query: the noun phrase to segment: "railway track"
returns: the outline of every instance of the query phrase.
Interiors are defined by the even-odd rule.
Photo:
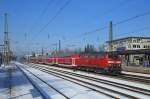
[[[84,72],[89,72],[95,75],[99,75],[97,76],[101,75],[101,76],[115,78],[125,80],[136,82],[137,82],[150,85],[150,77],[139,76],[135,75],[127,74],[121,73],[123,74],[116,76],[118,77],[109,75],[104,75],[97,73],[93,72],[95,73],[88,71],[82,70],[78,70]],[[64,66],[62,66],[58,68],[61,68],[72,69]],[[49,64],[47,64],[45,65],[49,65],[55,67],[57,67]]]
[[[133,75],[127,74],[123,74],[119,76],[117,76],[123,79],[127,79],[127,80],[141,82],[146,84],[150,84],[150,77],[146,77]]]
[[[42,66],[38,65],[33,65],[30,67],[36,68],[44,72],[60,77],[67,80],[70,79],[72,79],[76,81],[81,82],[85,84],[92,85],[90,86],[96,87],[100,89],[102,89],[109,92],[110,93],[111,91],[111,93],[130,98],[142,98],[143,96],[146,97],[150,97],[150,90],[148,90],[132,86],[122,84],[115,82],[113,82],[109,81],[96,78],[83,75],[74,73],[75,72],[70,72],[56,69]],[[135,95],[138,97],[133,96]],[[120,96],[119,98],[121,98]],[[90,83],[91,82],[93,83]]]
[[[45,81],[44,80],[33,73],[25,68],[21,67],[30,74],[32,75],[42,82],[47,85],[54,90],[60,94],[65,98],[63,99],[71,99],[69,97],[55,88],[47,82]],[[38,90],[44,99],[46,99],[48,98],[44,95],[46,94],[43,94],[41,90],[34,84],[28,76],[21,68],[16,65],[24,74],[35,88]]]

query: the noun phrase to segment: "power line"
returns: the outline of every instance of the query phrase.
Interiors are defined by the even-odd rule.
[[[144,15],[149,15],[150,14],[150,10],[149,12],[147,12],[134,16],[124,20],[118,22],[114,24],[114,26],[127,22],[138,18],[141,17],[146,16]]]
[[[68,0],[59,10],[56,14],[56,15],[51,18],[46,25],[42,28],[41,29],[38,33],[38,34],[44,30],[55,18],[60,14],[58,13],[62,13],[61,12],[65,7],[66,6],[70,3],[71,0]],[[113,8],[103,13],[106,14],[110,13],[117,8],[118,10],[118,6],[119,7],[123,5],[127,2],[128,2],[128,0],[124,0],[124,1],[118,4],[117,7],[113,7]],[[85,35],[91,32],[94,33],[92,32],[96,32],[104,29],[108,27],[104,27],[102,28],[99,29],[99,28],[95,30],[91,31],[85,33]],[[49,36],[48,37],[49,39]]]
[[[42,32],[49,24],[53,22],[56,18],[63,10],[70,2],[72,0],[69,0],[65,2],[65,3],[58,11],[48,22],[48,23],[44,25],[38,33]]]
[[[72,0],[67,0],[64,4],[64,5],[60,7],[60,8],[54,16],[49,20],[47,24],[45,24],[37,34],[36,37],[37,39],[38,34],[40,34],[49,24],[53,22],[56,18],[64,9],[71,1]]]
[[[149,30],[150,30],[150,27],[147,27],[143,28],[132,31],[121,34],[115,36],[121,36],[125,34],[128,34],[138,32]]]
[[[124,23],[125,23],[129,21],[131,21],[140,17],[142,17],[146,15],[149,15],[150,14],[150,10],[149,12],[147,12],[134,16],[120,21],[112,25],[116,26]],[[91,33],[98,32],[96,31],[101,31],[108,28],[108,26],[105,26],[101,28],[98,28],[94,30],[87,32],[86,32],[82,35],[87,35]]]
[[[149,12],[144,12],[146,13],[139,14],[135,16],[122,20],[112,25],[116,26],[124,23],[125,23],[129,21],[131,21],[140,17],[142,17],[150,14],[150,10]],[[79,35],[73,38],[78,38],[82,36],[88,35],[92,33],[94,33],[100,31],[101,31],[108,28],[108,26],[103,26],[105,27],[95,29],[95,30],[90,31],[86,32],[84,32],[84,34]],[[145,29],[150,29],[150,27],[148,27],[141,29],[137,30],[137,32],[140,31],[147,30]],[[68,39],[64,41],[68,41],[71,39]]]
[[[29,32],[31,31],[35,28],[35,24],[36,26],[39,21],[41,17],[42,19],[42,17],[47,11],[50,6],[53,2],[55,0],[49,0],[49,1],[40,14],[36,20],[33,24],[34,25],[30,27]]]
[[[131,21],[136,19],[150,14],[150,10],[149,12],[144,12],[146,13],[139,14],[135,16],[125,19],[115,23],[115,24],[112,25],[117,26],[124,23]],[[39,31],[39,33],[43,31],[52,21],[53,23],[53,21],[61,12],[65,7],[66,6],[69,4],[70,0],[68,0],[60,9],[56,14],[53,18],[52,16],[52,20],[51,18],[46,25]],[[85,32],[82,34],[77,36],[77,38],[83,36],[88,35],[95,32],[101,31],[108,28],[108,26],[103,26],[105,27],[95,29],[91,31]],[[64,40],[67,41],[69,40]],[[74,38],[75,38],[75,37],[74,36]]]
[[[150,14],[150,11],[146,12],[145,12],[141,14],[139,14],[135,16],[125,19],[115,23],[114,25],[113,23],[113,26],[117,26],[121,24],[125,23],[129,21],[131,21],[140,17],[142,17]],[[78,38],[82,36],[88,35],[92,33],[93,33],[107,29],[108,29],[108,26],[103,26],[105,27],[95,29],[87,32],[85,32],[82,34],[78,35],[75,37],[73,38]],[[65,41],[67,41],[71,40],[69,39],[67,40]]]
[[[59,10],[56,14],[56,15],[51,18],[46,25],[42,28],[41,29],[38,33],[38,34],[44,30],[49,24],[53,22],[53,20],[60,14],[58,13],[62,13],[61,12],[65,7],[66,6],[70,3],[71,0],[68,0]],[[116,6],[106,12],[103,13],[106,14],[110,13],[115,10],[116,10],[117,7],[117,10],[119,6],[120,7],[126,3],[127,1],[128,3],[128,0],[124,0],[124,1],[118,4],[116,8]],[[92,31],[87,32],[84,34],[88,34],[90,32],[96,32],[104,29],[108,27],[104,27],[104,28],[97,29]],[[48,37],[49,39],[49,34]],[[80,36],[79,35],[79,37],[80,37]]]
[[[124,5],[130,1],[132,0],[125,0],[119,3],[120,4],[114,5],[116,6],[104,12],[103,15],[105,15],[111,13],[116,10],[117,10]]]

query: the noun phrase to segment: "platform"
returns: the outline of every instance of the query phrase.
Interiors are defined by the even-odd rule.
[[[144,67],[140,66],[142,67],[129,66],[122,66],[123,71],[131,72],[140,73],[150,74],[150,68],[148,67]]]
[[[0,67],[0,81],[1,79],[0,84],[0,98],[3,99],[10,99],[8,98],[15,99],[44,99],[41,96],[41,95],[33,86],[20,70],[19,70],[13,65],[9,66],[7,66],[3,67],[5,66]]]

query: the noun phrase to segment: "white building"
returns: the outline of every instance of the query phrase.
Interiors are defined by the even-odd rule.
[[[122,50],[130,50],[145,49],[150,49],[150,37],[125,37],[127,38],[123,38],[117,39],[112,41],[112,49],[113,51]],[[109,50],[109,43],[111,42],[107,41],[107,44],[105,48],[107,49],[105,50]]]
[[[146,55],[144,52],[144,51],[149,49],[150,52],[150,37],[126,37],[124,38],[117,39],[112,41],[111,44],[112,45],[111,48],[113,49],[110,49],[110,43],[109,41],[105,42],[107,43],[105,49],[105,50],[118,51],[124,51],[129,52],[127,51],[134,52],[129,54],[123,55],[122,54],[123,63],[126,65],[140,65],[138,66],[144,65],[145,67],[145,62],[148,61],[149,61],[150,55]],[[137,51],[143,52],[143,54],[139,53],[141,54],[136,53],[135,55],[134,51],[139,52]]]

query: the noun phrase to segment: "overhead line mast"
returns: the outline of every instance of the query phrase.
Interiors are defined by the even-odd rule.
[[[113,49],[112,41],[113,39],[113,32],[112,25],[112,21],[110,21],[109,26],[109,43],[110,41],[109,46],[109,51],[112,51]]]
[[[10,48],[9,44],[8,31],[8,26],[7,17],[7,13],[5,13],[4,16],[4,53],[3,60],[4,58],[3,62],[4,60],[4,65],[9,65],[10,59]]]

